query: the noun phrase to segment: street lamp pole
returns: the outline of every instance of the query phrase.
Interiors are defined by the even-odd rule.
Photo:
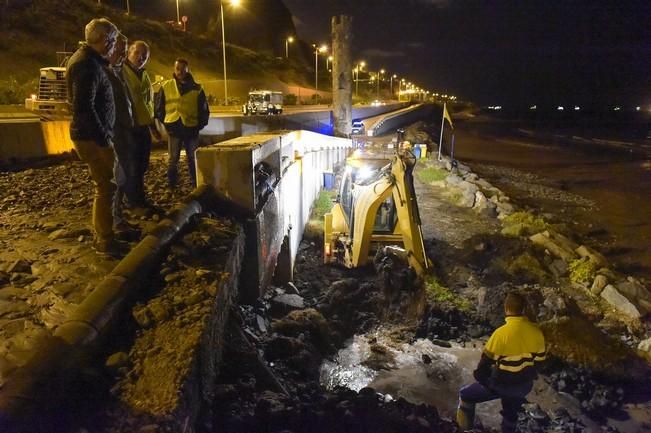
[[[315,92],[316,90],[317,99],[318,101],[318,49],[315,45]]]
[[[286,54],[286,58],[288,58],[288,51],[289,43],[292,43],[294,39],[290,36],[291,37],[286,38],[285,42]]]
[[[397,76],[398,75],[394,74],[390,77],[390,86],[391,96],[393,99],[393,85],[392,83],[394,78],[397,78]]]
[[[225,36],[224,15],[224,6],[223,4],[224,0],[220,0],[220,10],[222,33],[222,40],[223,62],[223,66],[224,88],[224,97],[225,105],[228,105],[228,100],[227,77],[226,54]],[[232,6],[236,6],[239,4],[239,0],[231,0],[230,2]],[[179,1],[177,0],[177,5]]]
[[[179,23],[180,23],[180,13],[179,4],[179,0],[176,0],[176,4],[177,18],[176,22]]]
[[[319,52],[325,52],[328,48],[324,45],[317,47],[314,43],[313,45],[315,49],[315,87],[317,102],[319,97],[318,94],[318,56]]]
[[[379,101],[379,94],[380,84],[381,74],[384,74],[385,70],[384,69],[380,69],[382,70],[378,71],[377,78],[377,98]]]

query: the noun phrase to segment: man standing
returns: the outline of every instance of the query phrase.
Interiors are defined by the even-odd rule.
[[[125,196],[129,203],[137,201],[133,183],[135,178],[134,167],[131,160],[129,150],[130,142],[129,138],[133,124],[132,105],[127,88],[122,75],[123,64],[126,59],[128,42],[127,37],[119,33],[115,49],[109,60],[111,66],[108,76],[112,86],[116,110],[116,118],[114,132],[114,148],[116,156],[114,168],[114,174],[117,187],[113,203],[113,219],[114,227],[119,231],[129,230],[122,216],[122,209]]]
[[[133,106],[134,127],[131,131],[130,155],[129,163],[133,165],[133,173],[135,178],[129,182],[133,185],[135,202],[129,204],[133,207],[147,207],[148,203],[145,197],[144,182],[145,173],[148,167],[152,144],[151,133],[158,139],[159,135],[153,123],[153,90],[151,81],[147,72],[144,68],[150,56],[150,48],[146,42],[139,40],[131,44],[129,48],[126,65],[122,69],[123,76],[127,85]]]
[[[115,119],[115,109],[113,91],[107,73],[108,59],[113,53],[118,33],[116,26],[108,20],[101,18],[90,21],[85,28],[85,42],[71,57],[67,65],[66,75],[69,100],[73,117],[70,126],[70,133],[75,149],[79,156],[88,166],[95,190],[92,214],[92,223],[94,231],[94,248],[99,252],[117,252],[113,237],[113,221],[111,208],[115,187],[113,179],[114,152],[113,147],[113,130]]]
[[[523,404],[526,396],[532,389],[534,380],[537,376],[537,367],[545,358],[545,343],[543,335],[539,328],[525,317],[525,299],[520,295],[512,292],[506,296],[504,304],[506,323],[493,333],[486,344],[477,368],[474,372],[476,382],[462,387],[459,393],[459,406],[457,412],[457,423],[462,430],[469,430],[473,428],[476,403],[488,401],[500,398],[502,403],[502,433],[511,433],[516,431],[517,415]]]
[[[201,86],[195,82],[189,70],[188,60],[179,57],[174,63],[174,78],[163,82],[157,102],[156,111],[156,117],[163,122],[168,133],[168,148],[169,156],[167,176],[169,186],[173,188],[177,185],[178,177],[178,165],[181,148],[185,149],[189,172],[193,187],[196,186],[195,152],[198,146],[199,131],[205,127],[208,123],[210,113],[205,94]]]

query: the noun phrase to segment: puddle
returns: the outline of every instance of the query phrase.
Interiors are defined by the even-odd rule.
[[[405,343],[397,344],[381,330],[373,334],[358,335],[352,338],[333,360],[325,361],[320,370],[321,385],[330,390],[337,386],[344,386],[356,391],[368,386],[383,394],[388,395],[395,399],[401,397],[414,404],[425,404],[436,407],[440,414],[444,417],[453,419],[456,408],[458,391],[460,387],[473,381],[472,373],[480,357],[482,344],[477,342],[476,348],[456,346],[446,348],[434,345],[428,340],[420,339],[411,344]],[[501,421],[499,400],[477,405],[477,416],[484,426],[498,428]],[[385,364],[377,367],[378,363],[374,360],[373,364],[377,369],[373,369],[363,364],[369,363],[377,352],[379,347],[384,354]]]

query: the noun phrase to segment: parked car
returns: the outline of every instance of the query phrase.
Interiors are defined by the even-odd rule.
[[[360,119],[354,119],[352,122],[352,129],[351,133],[355,135],[357,135],[364,134],[365,130],[365,126],[362,120]]]

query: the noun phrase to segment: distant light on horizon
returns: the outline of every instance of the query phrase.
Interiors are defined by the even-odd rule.
[[[616,111],[620,111],[621,109],[621,107],[617,106],[612,110]]]
[[[578,106],[574,106],[574,110],[577,111],[581,110],[580,109],[580,107]]]
[[[641,107],[640,106],[636,106],[636,111],[640,111],[641,109]]]
[[[562,106],[558,106],[557,109],[559,111],[563,111],[564,109],[564,107]]]
[[[533,105],[528,108],[531,110],[535,110],[537,109],[537,105]]]

